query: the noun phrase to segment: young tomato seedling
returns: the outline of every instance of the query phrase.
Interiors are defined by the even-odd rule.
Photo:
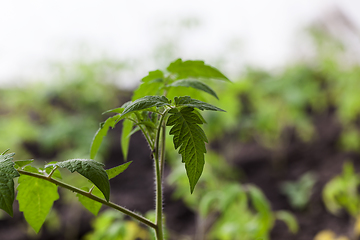
[[[216,111],[225,111],[217,107],[186,95],[187,91],[200,91],[211,95],[217,99],[216,93],[205,83],[210,80],[230,81],[221,72],[201,61],[183,61],[179,59],[168,65],[167,74],[159,70],[153,71],[143,78],[140,86],[134,93],[132,100],[120,107],[106,112],[115,114],[102,123],[93,140],[90,152],[90,159],[74,159],[48,164],[41,168],[36,168],[30,165],[33,161],[12,161],[13,154],[4,152],[0,157],[0,208],[12,216],[13,212],[12,204],[15,198],[14,178],[19,177],[17,200],[19,201],[19,210],[23,212],[26,220],[35,231],[39,231],[55,200],[59,198],[57,186],[65,188],[76,193],[79,200],[89,211],[96,215],[103,204],[113,208],[136,219],[154,230],[158,240],[164,239],[163,228],[163,196],[162,192],[163,174],[165,159],[165,147],[166,127],[170,127],[169,133],[173,138],[174,149],[181,155],[186,171],[192,193],[203,171],[205,162],[204,155],[206,151],[205,144],[208,140],[201,126],[205,121],[200,112],[205,110]],[[98,152],[102,141],[110,128],[114,128],[122,120],[122,132],[121,145],[125,160],[127,156],[130,137],[135,132],[140,130],[146,139],[152,153],[155,169],[156,183],[156,220],[153,222],[134,212],[109,201],[110,197],[110,185],[109,180],[122,172],[129,166],[131,161],[113,168],[105,170],[102,163],[93,160]],[[66,168],[71,172],[77,172],[92,182],[93,186],[89,188],[80,189],[59,180],[61,176],[58,168]],[[178,94],[185,90],[185,94]]]

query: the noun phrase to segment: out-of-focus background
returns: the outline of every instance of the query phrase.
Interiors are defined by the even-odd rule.
[[[19,1],[0,2],[0,152],[10,148],[16,155],[16,159],[34,159],[39,163],[77,158],[88,158],[91,141],[101,122],[108,117],[100,113],[118,106],[131,99],[132,91],[149,71],[166,68],[168,64],[178,58],[204,61],[220,70],[234,82],[216,85],[220,101],[212,99],[213,104],[225,109],[228,113],[206,113],[207,123],[204,127],[209,139],[206,167],[194,194],[190,194],[184,168],[176,152],[169,149],[167,155],[165,197],[166,222],[169,239],[231,239],[250,240],[257,239],[356,240],[360,235],[360,195],[358,191],[360,179],[357,173],[360,168],[360,14],[360,2],[355,0],[313,1],[258,0],[190,1],[173,2],[169,1]],[[151,239],[152,235],[146,228],[104,207],[96,218],[80,205],[72,192],[60,191],[61,197],[55,204],[38,236],[27,225],[15,202],[14,218],[0,211],[0,239],[12,240],[35,239]],[[151,216],[154,207],[153,166],[145,141],[140,133],[132,135],[128,159],[134,161],[125,172],[111,181],[112,200],[138,212]],[[105,163],[108,168],[121,164],[123,160],[120,144],[120,127],[110,131],[96,159]],[[68,176],[67,180],[80,185],[85,181],[78,176]],[[296,224],[288,213],[296,218]]]

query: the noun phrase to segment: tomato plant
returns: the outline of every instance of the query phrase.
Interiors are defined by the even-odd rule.
[[[157,239],[164,239],[163,226],[163,173],[165,158],[166,127],[171,127],[169,134],[173,136],[174,149],[178,151],[185,166],[191,192],[192,194],[203,171],[205,162],[204,155],[206,151],[205,144],[208,140],[201,126],[205,121],[200,111],[225,111],[217,107],[185,95],[177,95],[172,98],[168,96],[173,96],[177,88],[189,88],[206,93],[217,98],[215,91],[207,85],[206,81],[215,80],[228,81],[230,80],[215,68],[205,64],[201,61],[183,61],[179,59],[168,65],[167,74],[160,70],[153,71],[147,76],[142,79],[142,83],[136,91],[131,101],[118,108],[107,111],[106,113],[116,113],[100,125],[100,129],[96,133],[90,149],[90,159],[74,159],[58,162],[53,162],[39,168],[30,165],[33,160],[17,161],[13,162],[13,154],[6,151],[1,155],[0,162],[1,181],[0,190],[0,208],[13,216],[12,205],[15,199],[14,178],[18,177],[17,198],[19,202],[19,210],[23,212],[26,220],[35,231],[39,231],[54,202],[59,198],[58,192],[58,186],[65,188],[77,194],[80,202],[89,210],[96,215],[103,204],[132,217],[151,228],[155,231]],[[141,131],[146,139],[154,160],[156,197],[156,218],[154,222],[132,211],[110,201],[110,184],[109,180],[124,171],[132,163],[130,162],[105,170],[103,164],[94,160],[104,138],[110,128],[114,128],[121,120],[123,128],[121,145],[126,159],[130,136],[137,131]],[[72,172],[77,172],[93,183],[91,189],[81,189],[61,181],[61,175],[59,171],[62,167]]]

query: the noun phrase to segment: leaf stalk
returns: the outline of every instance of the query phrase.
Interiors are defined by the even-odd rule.
[[[52,178],[48,178],[48,176],[43,175],[31,172],[29,172],[19,169],[16,170],[21,174],[30,176],[45,180],[50,182],[58,186],[62,187],[71,191],[82,195],[100,203],[119,211],[127,215],[152,228],[156,230],[157,226],[152,222],[146,218],[124,207],[118,205],[109,201],[109,202],[90,193],[78,188]]]

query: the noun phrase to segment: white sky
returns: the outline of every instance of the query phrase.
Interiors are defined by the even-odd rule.
[[[84,43],[95,51],[116,58],[149,59],[156,45],[160,43],[162,38],[175,38],[181,36],[181,50],[178,57],[185,59],[201,59],[206,61],[221,56],[225,52],[229,53],[229,47],[232,42],[239,47],[232,49],[233,54],[228,54],[230,62],[228,69],[236,68],[244,62],[270,68],[280,66],[288,60],[292,52],[295,34],[314,18],[335,6],[339,7],[351,17],[356,23],[360,23],[360,0],[223,0],[219,1],[203,0],[190,0],[174,1],[154,0],[150,1],[142,0],[123,1],[119,0],[64,0],[60,1],[48,0],[0,0],[0,82],[8,82],[19,77],[34,76],[40,73],[48,59],[68,59],[72,57],[75,47]],[[175,25],[182,19],[198,17],[201,24],[198,28],[182,32]]]

